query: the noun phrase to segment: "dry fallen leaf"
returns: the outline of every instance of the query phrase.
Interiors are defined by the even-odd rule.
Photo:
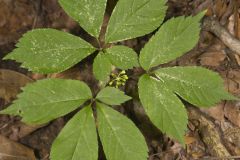
[[[0,69],[0,98],[3,98],[7,103],[11,102],[12,98],[13,100],[19,92],[21,87],[25,86],[28,83],[33,82],[33,80],[23,74],[13,71],[4,69]]]
[[[194,143],[197,139],[195,137],[189,136],[185,136],[185,143],[186,145]]]
[[[13,71],[4,69],[0,69],[0,98],[1,98],[5,101],[5,105],[6,104],[10,103],[13,99],[15,99],[17,95],[20,91],[20,88],[24,86],[28,83],[34,82],[33,81],[33,80],[23,74]],[[26,125],[23,123],[19,121],[14,120],[13,118],[9,118],[8,116],[1,115],[0,118],[0,131],[1,135],[8,137],[13,140],[17,140],[31,133],[37,129],[41,127],[42,126],[32,126]]]
[[[223,51],[209,51],[211,52],[207,52],[203,54],[203,55],[199,57],[201,65],[206,66],[211,66],[215,67],[220,66],[221,62],[223,62],[225,60],[226,56],[225,52]]]
[[[225,116],[226,118],[235,125],[239,127],[240,127],[240,102],[227,102],[224,108]]]
[[[3,160],[36,160],[34,153],[32,149],[28,148],[25,146],[16,142],[10,140],[6,138],[5,137],[0,135],[0,159]]]
[[[202,111],[216,120],[220,121],[218,122],[223,122],[225,120],[224,115],[224,105],[225,103],[223,102],[221,103],[220,103],[215,106],[208,108],[201,108],[201,112]]]
[[[227,78],[226,76],[227,82],[226,80],[228,88],[229,92],[237,96],[240,96],[240,71],[239,69],[234,69],[236,70],[230,70],[227,74]]]

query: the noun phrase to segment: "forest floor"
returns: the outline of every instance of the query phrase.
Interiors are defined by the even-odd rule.
[[[143,113],[142,109],[138,101],[128,102],[119,110],[133,120],[143,133],[147,141],[149,148],[149,160],[180,160],[203,159],[209,160],[234,159],[240,159],[240,102],[223,102],[208,109],[198,109],[188,104],[186,104],[188,110],[189,118],[188,130],[185,135],[186,147],[184,148],[178,143],[170,139],[164,135],[151,124]],[[170,66],[202,66],[217,72],[221,75],[225,82],[225,86],[228,91],[234,95],[240,97],[240,50],[236,50],[240,44],[238,40],[240,37],[240,2],[237,0],[169,0],[168,3],[169,8],[167,14],[166,20],[174,16],[189,15],[193,15],[208,8],[207,17],[202,23],[202,29],[198,45],[191,51],[186,54],[175,61],[168,64]],[[67,31],[84,38],[88,39],[84,31],[79,27],[77,23],[67,16],[58,4],[56,0],[0,0],[0,59],[13,50],[15,45],[22,34],[32,29],[47,27]],[[20,118],[3,115],[0,115],[0,160],[33,160],[35,159],[48,160],[51,144],[71,116],[71,114],[45,125],[39,126],[31,126],[21,123]],[[68,78],[82,80],[86,82],[91,86],[97,85],[92,75],[91,66],[92,61],[91,57],[82,63],[60,74],[43,75],[31,73],[24,69],[20,68],[18,64],[12,61],[4,61],[0,60],[0,110],[8,106],[20,91],[20,88],[31,82],[48,77]],[[122,44],[134,48],[138,53],[152,34],[132,40],[122,42]],[[129,80],[127,91],[131,91],[137,85]],[[104,154],[100,152],[99,160],[104,160]]]

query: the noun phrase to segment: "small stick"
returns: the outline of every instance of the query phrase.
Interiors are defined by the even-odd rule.
[[[240,157],[240,156],[231,156],[227,157],[203,157],[203,160],[221,160],[234,159],[239,159]]]
[[[215,34],[227,47],[235,53],[239,55],[240,55],[240,41],[232,35],[222,26],[220,24],[215,18],[208,18],[208,17],[204,19],[202,27],[203,27],[203,29],[211,32]]]

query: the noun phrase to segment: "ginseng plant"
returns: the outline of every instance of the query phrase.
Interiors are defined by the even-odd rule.
[[[154,125],[169,136],[184,145],[184,136],[187,126],[187,112],[180,98],[196,106],[203,107],[209,107],[223,100],[232,100],[237,99],[225,91],[222,80],[218,74],[204,68],[191,66],[185,67],[180,66],[163,68],[157,66],[174,60],[192,49],[198,42],[200,30],[200,21],[206,12],[202,12],[194,16],[173,18],[162,24],[167,10],[166,0],[118,0],[110,18],[104,38],[104,42],[99,42],[100,46],[96,47],[78,37],[65,32],[49,28],[43,29],[35,29],[24,34],[16,45],[16,49],[4,58],[20,62],[23,67],[34,73],[48,74],[61,72],[67,70],[93,53],[98,52],[93,64],[93,74],[99,82],[100,90],[94,97],[90,88],[83,81],[52,78],[39,80],[24,87],[16,100],[7,108],[0,113],[23,117],[22,121],[28,124],[45,124],[55,119],[74,111],[78,111],[67,123],[53,143],[50,156],[51,160],[98,160],[98,144],[100,140],[107,160],[146,160],[148,156],[148,147],[142,134],[130,119],[116,111],[112,106],[119,105],[132,99],[117,87],[124,85],[128,78],[125,71],[137,67],[142,68],[146,72],[139,78],[138,87],[139,97],[146,114]],[[100,34],[106,8],[107,0],[59,0],[60,4],[67,14],[80,24],[82,28],[98,41],[102,38]],[[138,54],[132,49],[126,46],[115,44],[117,42],[142,36],[154,31],[157,30],[150,40]],[[120,69],[119,74],[112,73],[114,68]]]

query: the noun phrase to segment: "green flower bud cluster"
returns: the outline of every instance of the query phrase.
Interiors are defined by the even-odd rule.
[[[124,70],[122,71],[118,74],[116,74],[112,73],[111,76],[111,82],[110,80],[109,85],[113,87],[118,88],[121,86],[124,86],[125,85],[127,80],[128,80],[128,76],[126,75],[126,71]]]

